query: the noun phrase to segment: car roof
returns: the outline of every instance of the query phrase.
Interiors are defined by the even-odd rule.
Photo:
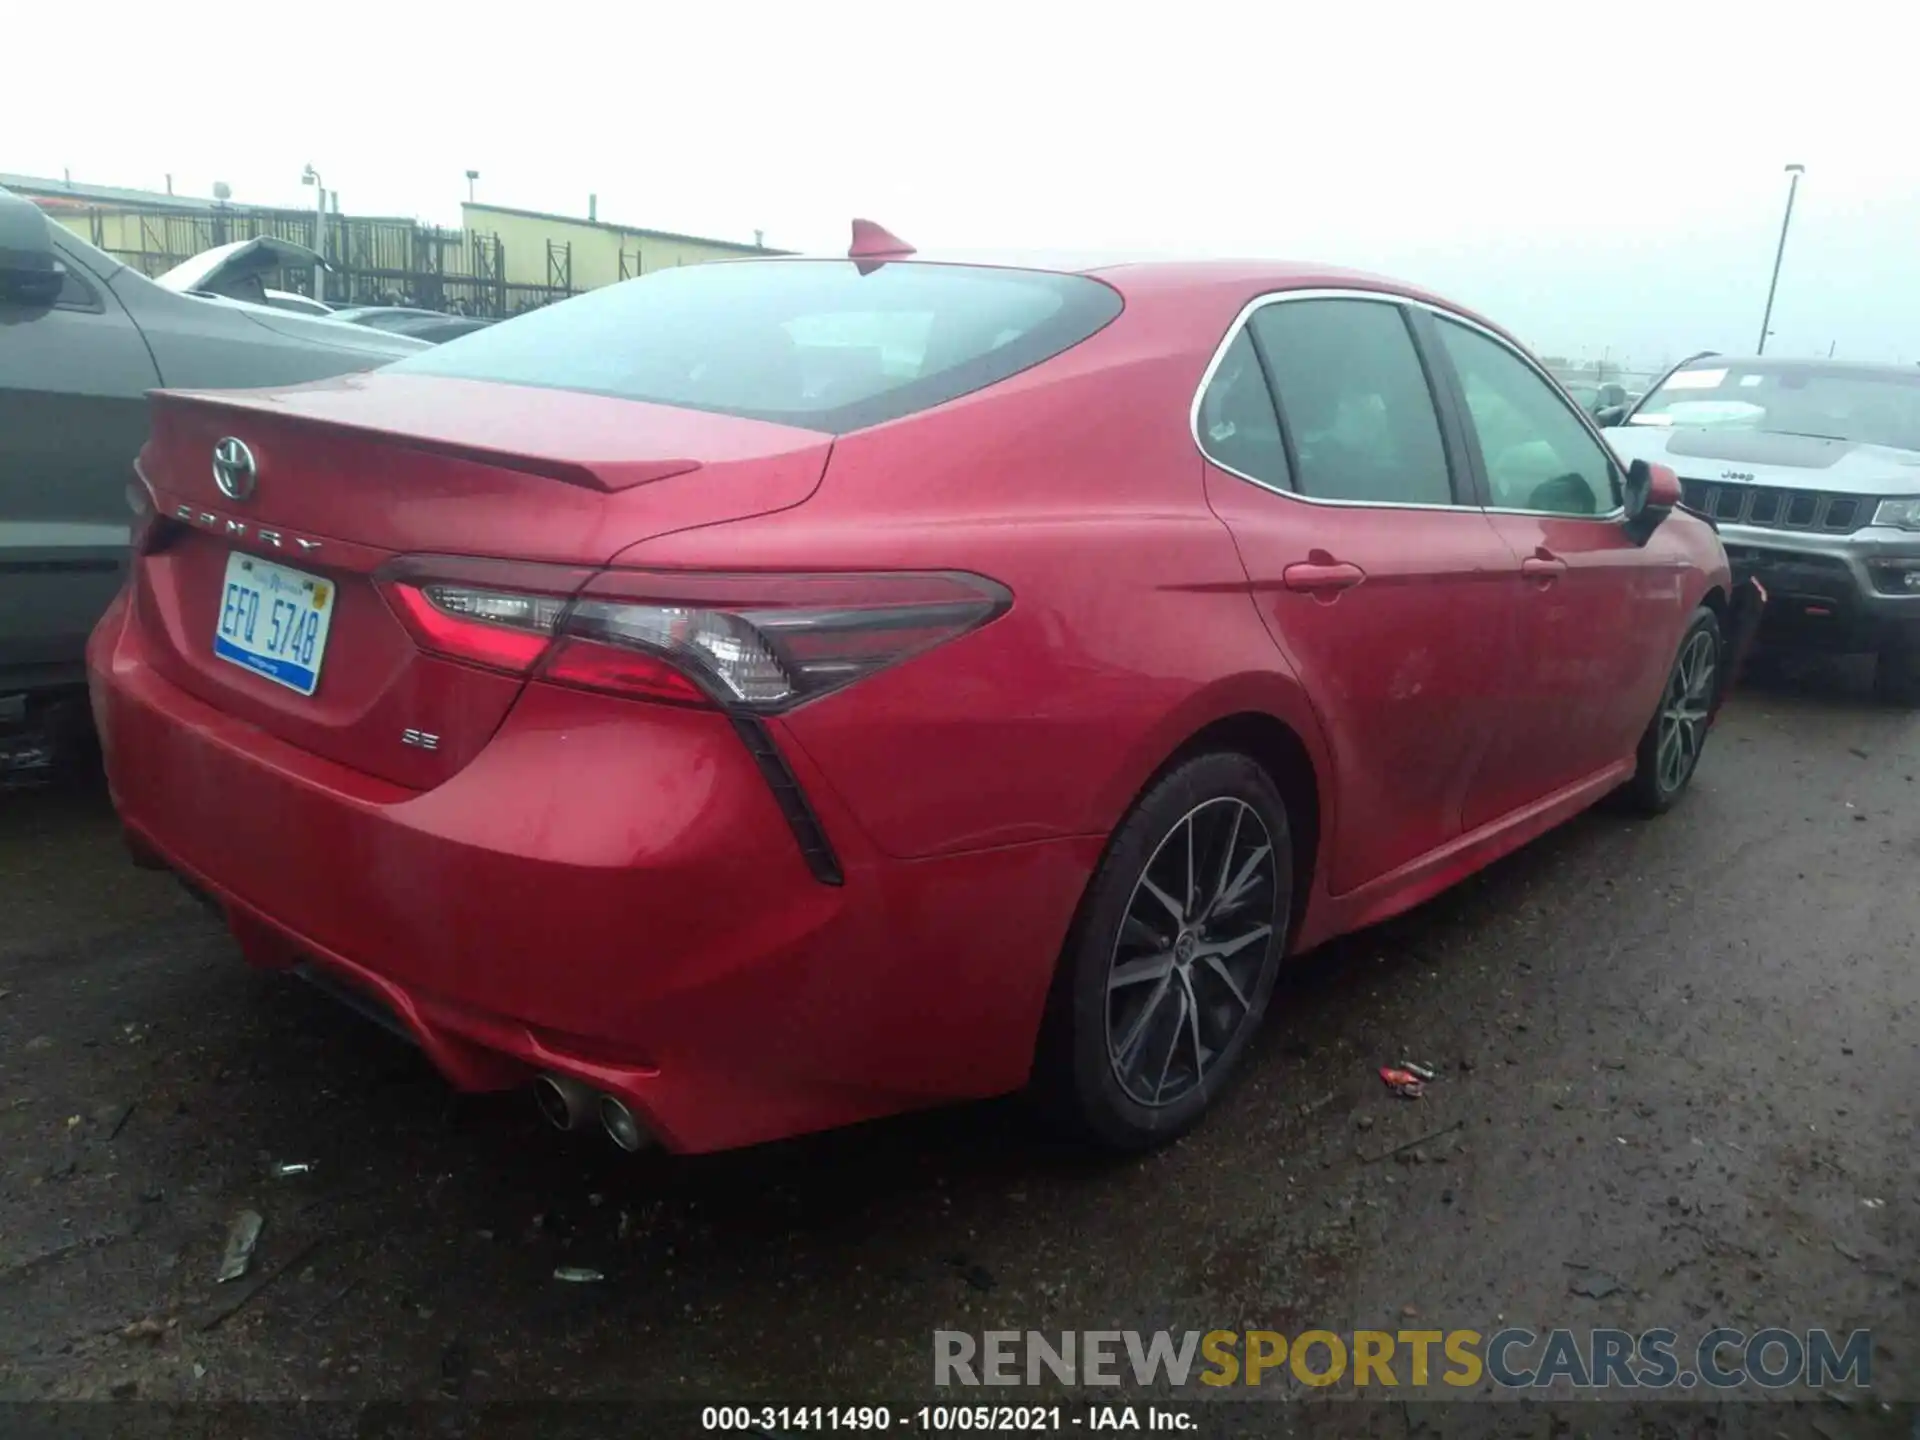
[[[1127,295],[1194,289],[1242,288],[1250,295],[1266,290],[1314,288],[1368,290],[1429,303],[1499,329],[1467,308],[1399,279],[1316,261],[1169,255],[1137,251],[948,250],[914,251],[894,259],[872,258],[865,263],[934,264],[1029,270],[1095,276]],[[847,262],[847,256],[805,254],[779,257],[747,257],[716,262],[727,264],[789,264],[825,260]]]
[[[1385,297],[1412,300],[1464,318],[1522,345],[1506,328],[1466,306],[1411,283],[1372,272],[1317,261],[1262,258],[1175,257],[1149,254],[1113,255],[1087,254],[1047,255],[1010,251],[998,261],[1010,268],[1046,269],[1089,276],[1111,285],[1127,299],[1176,296],[1182,292],[1216,295],[1237,294],[1249,300],[1264,293],[1286,290],[1335,290],[1376,292]],[[988,264],[996,262],[957,252],[906,257],[931,263]]]
[[[1376,292],[1384,297],[1416,301],[1466,319],[1527,350],[1527,346],[1503,326],[1468,307],[1407,282],[1366,271],[1313,261],[1168,255],[1141,251],[1112,252],[979,249],[912,251],[895,257],[870,256],[859,263],[881,265],[890,263],[971,266],[1085,275],[1112,286],[1125,300],[1177,299],[1184,293],[1216,300],[1230,297],[1243,304],[1271,291],[1320,289]],[[790,264],[826,261],[849,263],[849,255],[814,254],[730,258],[710,263],[733,265]]]
[[[1371,285],[1411,291],[1403,282],[1358,270],[1310,261],[1140,251],[981,249],[954,248],[911,252],[894,257],[871,257],[867,263],[942,264],[1111,276],[1124,273],[1131,277],[1177,280],[1271,280],[1284,284],[1309,283],[1323,279],[1369,281]],[[826,260],[845,261],[850,257],[828,253],[780,256],[727,258],[725,264],[792,263]]]

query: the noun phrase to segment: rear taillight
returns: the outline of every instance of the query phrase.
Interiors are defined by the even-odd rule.
[[[592,572],[584,569],[472,559],[405,557],[387,564],[373,578],[422,650],[517,675],[527,675],[547,652],[565,606]]]
[[[397,560],[377,577],[397,613],[423,648],[449,657],[580,688],[685,704],[715,704],[733,711],[774,713],[848,684],[976,628],[1002,612],[1012,599],[1004,587],[978,576],[947,572],[890,572],[843,574],[740,574],[612,570],[594,575],[558,567],[436,558]]]

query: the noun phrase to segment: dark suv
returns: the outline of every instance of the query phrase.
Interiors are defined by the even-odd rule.
[[[1624,460],[1643,459],[1668,465],[1681,476],[1686,506],[1715,520],[1737,576],[1757,578],[1770,596],[1764,644],[1877,655],[1876,688],[1884,699],[1920,705],[1920,367],[1832,361],[1702,355],[1679,365],[1636,405],[1604,416],[1610,438]]]
[[[0,189],[0,780],[48,767],[64,736],[85,731],[83,644],[122,581],[129,539],[131,466],[148,430],[146,392],[159,387],[216,389],[276,385],[368,369],[427,347],[420,342],[360,326],[165,289],[54,224],[33,203]]]

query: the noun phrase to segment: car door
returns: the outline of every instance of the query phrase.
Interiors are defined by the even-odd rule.
[[[1236,538],[1262,618],[1311,696],[1328,737],[1334,771],[1322,868],[1332,893],[1345,893],[1420,859],[1459,835],[1467,792],[1498,722],[1498,702],[1514,660],[1513,595],[1505,582],[1514,558],[1472,498],[1453,407],[1439,405],[1402,305],[1382,297],[1305,292],[1271,297],[1253,308],[1216,361],[1195,415],[1212,506]]]
[[[1504,339],[1462,319],[1423,314],[1464,414],[1471,461],[1484,489],[1490,522],[1513,553],[1506,584],[1517,606],[1519,645],[1515,682],[1464,821],[1470,830],[1582,780],[1630,757],[1652,714],[1683,596],[1677,560],[1635,541],[1623,521],[1618,466],[1596,433],[1534,363]]]
[[[27,305],[0,297],[0,691],[66,684],[82,680],[85,637],[118,588],[125,568],[130,519],[126,490],[147,426],[145,393],[160,380],[142,336],[106,283],[56,240],[56,250],[67,269],[65,285],[53,305]]]

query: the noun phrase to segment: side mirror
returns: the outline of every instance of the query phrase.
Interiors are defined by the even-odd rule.
[[[1612,405],[1599,407],[1594,413],[1595,422],[1603,428],[1612,428],[1623,424],[1628,409],[1627,405]]]
[[[58,297],[65,283],[65,268],[54,252],[47,217],[35,204],[11,194],[0,191],[0,301],[35,307],[51,305]]]
[[[1645,544],[1659,524],[1682,502],[1682,488],[1676,473],[1668,467],[1636,459],[1629,467],[1623,483],[1623,498],[1627,533],[1638,544]]]

